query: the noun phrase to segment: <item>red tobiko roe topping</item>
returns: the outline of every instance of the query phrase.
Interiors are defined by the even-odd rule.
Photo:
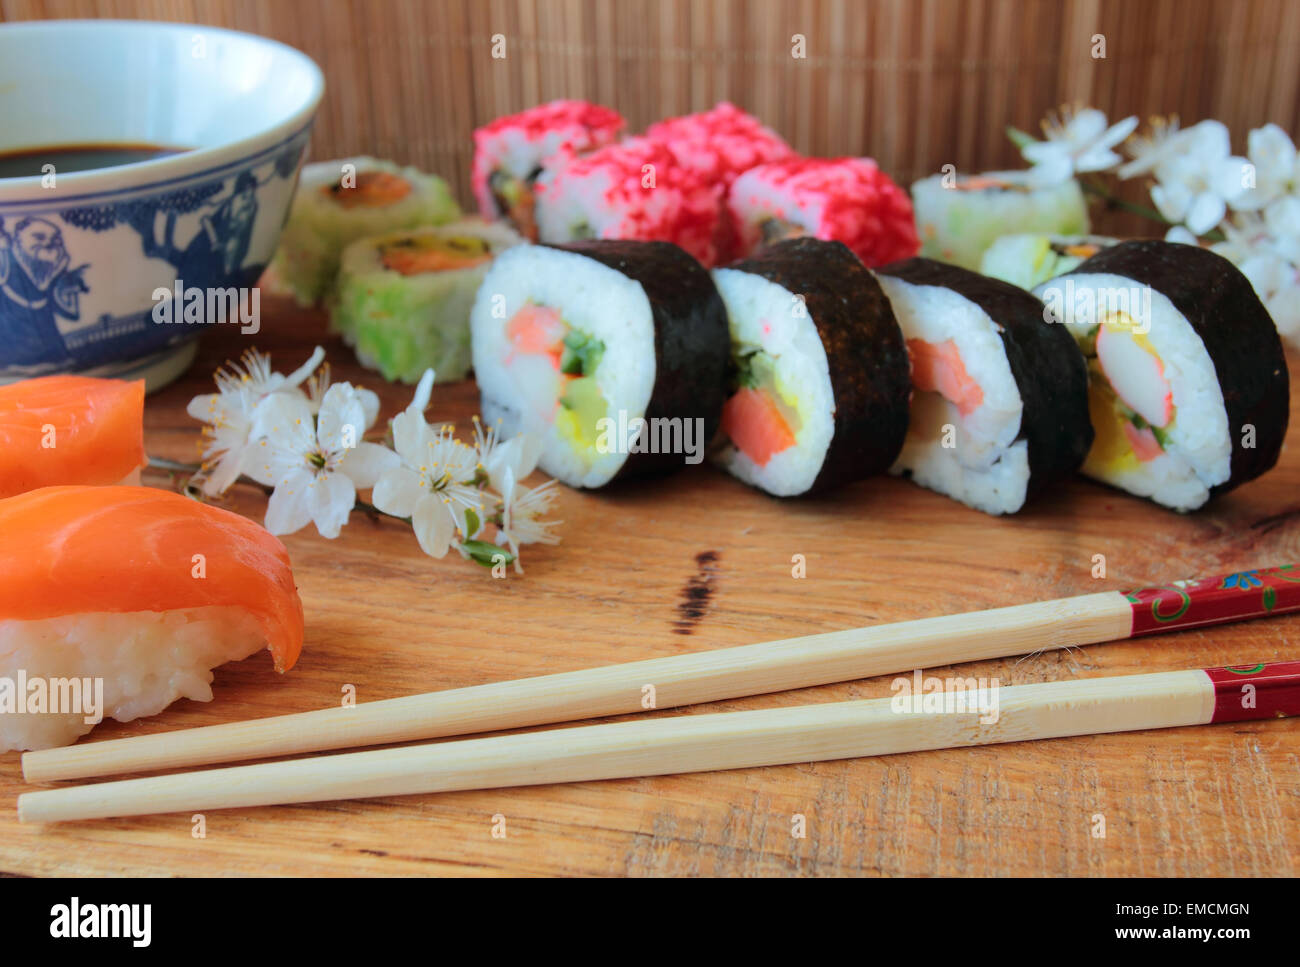
[[[525,141],[537,143],[549,153],[566,150],[580,152],[592,150],[615,141],[625,126],[625,121],[619,113],[609,108],[579,100],[556,100],[513,115],[502,117],[474,131],[475,152],[471,175],[471,185],[481,213],[486,217],[496,217],[498,213],[487,182],[503,154],[507,150],[502,137],[519,133]]]
[[[537,185],[539,196],[554,192],[562,196],[572,186],[604,174],[609,179],[601,200],[604,208],[618,215],[618,223],[602,227],[598,235],[603,238],[668,241],[678,245],[707,266],[715,264],[717,256],[714,236],[720,212],[716,191],[697,172],[679,162],[665,145],[643,138],[631,138],[584,155],[567,152],[564,161],[556,165],[552,182]]]
[[[820,239],[841,241],[870,268],[917,255],[920,247],[911,201],[906,192],[883,173],[872,158],[833,158],[798,158],[761,165],[748,172],[738,187],[740,197],[732,197],[732,212],[738,221],[743,218],[737,202],[747,197],[752,208],[759,206],[758,197],[752,193],[753,180],[757,180],[779,191],[802,211],[807,211],[816,201],[821,203],[820,219],[810,234]]]
[[[797,157],[796,152],[778,135],[756,118],[724,100],[709,111],[669,119],[650,125],[644,137],[668,146],[682,165],[689,167],[707,180],[727,189],[739,174],[757,165]]]

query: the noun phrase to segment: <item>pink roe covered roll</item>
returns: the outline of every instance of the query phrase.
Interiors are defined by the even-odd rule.
[[[686,167],[714,187],[720,212],[715,242],[719,261],[725,262],[736,256],[736,229],[727,211],[727,194],[734,182],[743,172],[762,164],[796,159],[798,155],[781,137],[758,120],[725,100],[709,111],[668,119],[649,126],[644,137],[668,147],[679,165]]]
[[[909,196],[868,158],[809,159],[788,159],[755,167],[736,178],[728,199],[729,213],[739,235],[739,254],[746,255],[760,245],[803,235],[842,242],[870,268],[916,256],[920,246]]]
[[[533,212],[534,206],[533,187],[546,162],[563,151],[584,153],[614,142],[624,127],[624,120],[616,111],[580,100],[556,100],[516,114],[500,118],[474,132],[475,153],[472,171],[472,187],[481,214],[488,219],[506,218],[523,236],[535,241],[537,237]]]
[[[536,184],[536,219],[541,242],[562,243],[591,239],[661,241],[674,243],[708,266],[716,263],[718,256],[715,239],[720,212],[714,187],[692,169],[680,164],[666,146],[643,138],[633,138],[582,156],[570,154],[547,169]]]

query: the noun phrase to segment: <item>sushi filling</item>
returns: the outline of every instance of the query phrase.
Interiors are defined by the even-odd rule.
[[[534,185],[543,170],[538,165],[525,178],[520,178],[501,168],[495,169],[488,178],[488,187],[499,210],[519,233],[525,237],[533,240],[537,238]]]
[[[321,187],[320,191],[326,197],[345,209],[385,207],[401,201],[411,193],[412,185],[405,177],[385,171],[364,171],[355,173],[350,179],[345,177]],[[350,180],[353,184],[344,184]]]
[[[786,239],[801,237],[807,234],[806,229],[801,225],[776,216],[772,216],[762,220],[759,225],[760,240],[763,245],[772,244]]]
[[[1084,349],[1088,359],[1090,378],[1089,402],[1090,418],[1096,433],[1096,440],[1087,462],[1100,472],[1152,461],[1163,455],[1169,443],[1175,417],[1172,388],[1165,376],[1163,362],[1147,337],[1126,313],[1115,311],[1098,324],[1086,338]]]
[[[724,434],[737,449],[760,467],[766,467],[774,455],[784,452],[795,445],[802,420],[799,413],[797,396],[780,384],[775,358],[760,349],[747,346],[735,359],[737,374],[731,395],[724,406],[721,425]]]
[[[427,273],[458,270],[486,263],[494,257],[490,245],[485,239],[464,235],[442,236],[424,235],[413,235],[382,243],[379,248],[380,260],[385,269],[409,276]]]
[[[528,302],[508,322],[506,332],[509,348],[505,364],[515,370],[521,381],[540,382],[552,401],[538,412],[548,413],[557,430],[579,456],[590,458],[599,438],[599,421],[608,415],[608,404],[599,387],[595,375],[605,351],[605,345],[601,340],[565,322],[558,309]],[[543,373],[539,365],[542,361],[551,374]]]

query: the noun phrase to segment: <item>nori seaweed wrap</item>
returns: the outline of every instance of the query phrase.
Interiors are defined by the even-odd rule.
[[[821,491],[887,471],[898,455],[908,426],[909,364],[902,335],[881,285],[854,254],[841,243],[804,237],[778,242],[726,268],[715,270],[714,279],[728,311],[733,368],[720,436],[714,448],[714,458],[740,479],[777,496],[793,496]]]
[[[680,248],[665,242],[589,240],[560,245],[518,246],[498,256],[479,289],[471,316],[473,358],[486,418],[500,422],[503,437],[525,430],[542,435],[541,469],[572,486],[599,488],[617,477],[657,473],[702,461],[707,444],[718,428],[726,385],[728,339],[724,307],[706,269]]]

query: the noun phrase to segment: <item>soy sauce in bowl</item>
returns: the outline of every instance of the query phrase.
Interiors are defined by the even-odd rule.
[[[38,177],[47,173],[46,165],[53,165],[54,173],[61,174],[115,167],[168,157],[183,153],[190,149],[148,144],[122,143],[94,143],[58,145],[20,149],[0,152],[0,179]]]

